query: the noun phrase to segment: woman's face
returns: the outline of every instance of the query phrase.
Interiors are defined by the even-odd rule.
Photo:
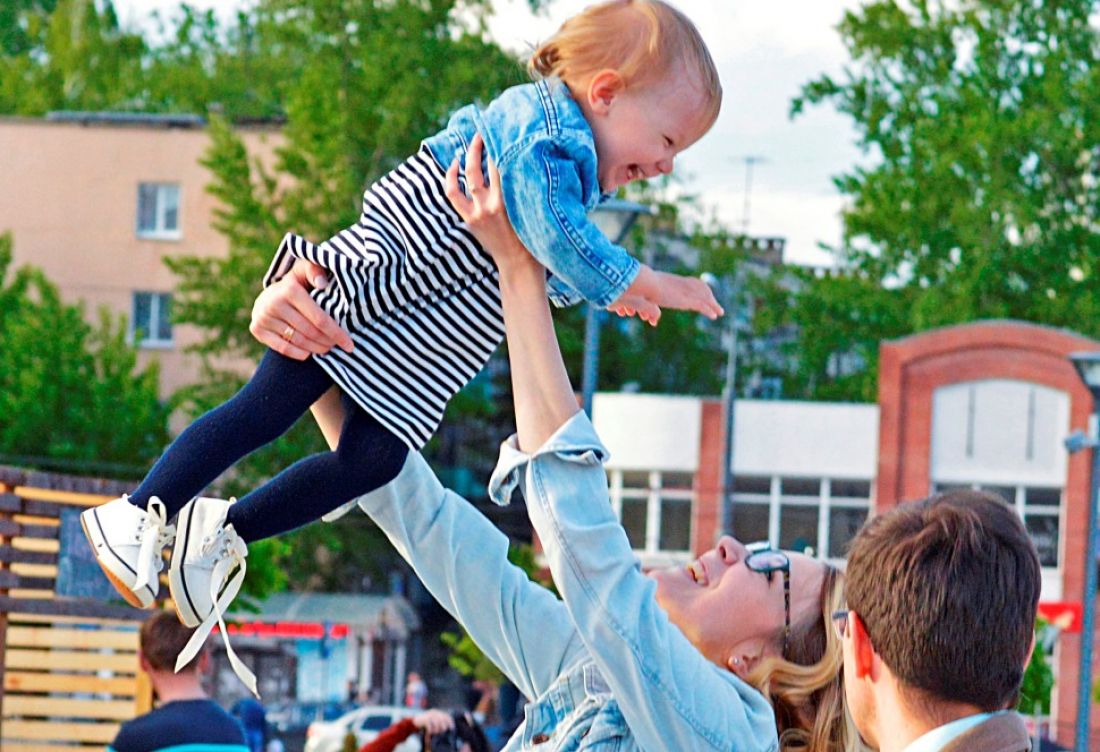
[[[657,584],[656,597],[671,619],[709,660],[723,666],[730,666],[730,658],[755,657],[763,651],[778,652],[774,645],[777,636],[781,637],[785,618],[783,572],[761,573],[749,569],[744,563],[748,553],[742,542],[724,535],[716,546],[686,566],[677,566],[653,571],[648,574]],[[798,624],[816,614],[825,570],[823,563],[802,554],[787,552],[790,562],[791,624]]]

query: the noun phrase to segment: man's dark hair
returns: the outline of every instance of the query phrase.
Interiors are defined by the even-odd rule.
[[[861,617],[876,652],[904,686],[902,690],[929,712],[940,702],[973,704],[985,711],[1001,710],[1015,703],[1032,641],[1041,581],[1040,565],[1036,551],[1018,515],[999,497],[986,491],[956,490],[902,505],[870,521],[854,539],[848,558],[846,594],[849,608]]]
[[[159,611],[147,619],[142,625],[139,636],[140,650],[153,669],[163,671],[174,671],[177,657],[192,635],[194,628],[185,627],[178,619],[175,613],[168,611]],[[197,668],[199,658],[206,648],[202,648],[196,655],[181,671],[190,671]]]

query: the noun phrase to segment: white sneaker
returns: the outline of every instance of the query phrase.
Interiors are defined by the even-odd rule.
[[[130,503],[127,495],[98,506],[90,508],[81,513],[82,526],[97,560],[107,577],[126,601],[137,608],[148,608],[152,606],[159,590],[159,573],[163,566],[162,550],[173,541],[175,528],[166,523],[166,508],[159,498],[152,496],[145,511]]]
[[[248,688],[257,695],[255,675],[238,659],[230,644],[223,614],[240,590],[246,571],[247,546],[239,537],[231,524],[226,524],[226,516],[232,501],[199,497],[184,506],[177,519],[178,532],[169,570],[169,585],[179,618],[186,627],[198,627],[177,658],[176,671],[189,663],[202,646],[215,625],[219,625],[231,666]]]

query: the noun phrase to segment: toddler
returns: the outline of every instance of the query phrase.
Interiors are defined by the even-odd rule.
[[[248,384],[228,402],[204,415],[179,435],[134,493],[85,512],[81,520],[100,564],[121,594],[134,605],[148,608],[155,598],[164,547],[175,540],[169,570],[169,588],[183,624],[200,627],[179,660],[184,661],[218,622],[243,581],[248,543],[305,525],[395,478],[409,449],[419,450],[435,431],[448,400],[481,369],[504,336],[496,268],[444,196],[446,167],[464,155],[478,134],[498,168],[510,218],[520,239],[549,271],[547,291],[555,305],[568,305],[584,300],[657,323],[662,307],[696,311],[713,318],[722,312],[704,281],[653,271],[603,236],[586,214],[625,183],[669,173],[676,155],[699,139],[717,118],[722,93],[713,61],[692,22],[662,0],[614,0],[593,6],[571,19],[532,56],[529,66],[536,82],[508,89],[483,109],[471,104],[454,113],[445,129],[422,142],[418,152],[366,190],[360,222],[318,245],[291,233],[283,239],[263,283],[270,284],[288,272],[296,259],[306,259],[329,270],[330,283],[313,292],[315,300],[349,332],[355,347],[297,361],[268,350]],[[337,448],[299,461],[236,503],[195,496],[240,458],[280,436],[334,383],[344,394],[346,416]],[[254,692],[254,678],[228,648],[231,663]],[[282,335],[290,343],[300,334],[290,325]]]

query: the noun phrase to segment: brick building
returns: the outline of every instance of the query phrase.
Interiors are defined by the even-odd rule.
[[[1066,331],[1014,321],[988,321],[936,330],[881,345],[878,404],[745,400],[736,401],[732,461],[734,477],[729,518],[735,535],[745,541],[766,539],[781,547],[812,552],[834,561],[842,560],[848,543],[868,515],[887,510],[901,501],[960,486],[984,488],[1001,494],[1021,515],[1040,553],[1043,577],[1042,599],[1044,612],[1079,614],[1083,585],[1089,476],[1088,452],[1069,457],[1061,441],[1074,429],[1087,427],[1093,402],[1066,356],[1076,350],[1100,350],[1100,343]],[[723,422],[718,400],[640,394],[597,394],[593,419],[611,454],[608,470],[612,501],[644,566],[655,566],[689,560],[713,545],[718,532]],[[1057,680],[1051,718],[1054,736],[1065,744],[1072,743],[1081,635],[1072,626],[1058,637],[1053,662]],[[1100,748],[1100,714],[1094,706],[1090,747]]]

